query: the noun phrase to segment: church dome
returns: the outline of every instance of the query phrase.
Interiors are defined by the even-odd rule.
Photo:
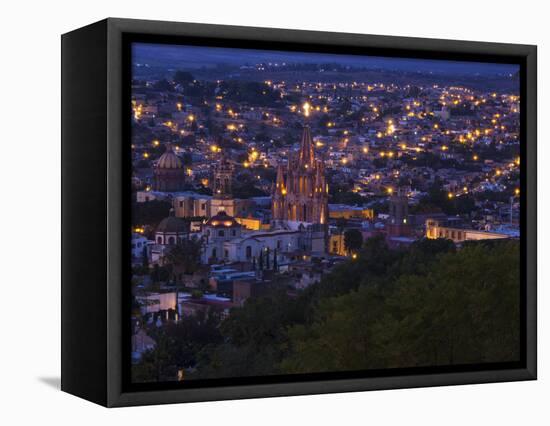
[[[233,217],[228,215],[225,211],[220,211],[219,213],[212,217],[207,221],[206,226],[211,227],[218,228],[222,228],[239,227],[240,225]]]
[[[157,227],[156,232],[159,233],[183,233],[187,232],[187,223],[184,221],[174,216],[169,216],[161,221]]]
[[[183,169],[183,164],[179,157],[174,153],[170,145],[167,145],[166,150],[161,156],[158,161],[156,165],[157,169]]]

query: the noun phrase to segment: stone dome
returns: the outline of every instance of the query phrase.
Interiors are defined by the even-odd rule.
[[[159,233],[183,233],[187,232],[187,223],[184,221],[174,216],[170,216],[165,218],[161,221],[157,227],[156,232]]]
[[[228,215],[225,211],[220,211],[219,213],[212,217],[207,221],[206,226],[211,227],[217,228],[221,228],[240,227],[240,225],[233,217]]]
[[[162,154],[157,163],[156,166],[157,169],[183,169],[183,164],[179,157],[174,153],[169,143],[166,147],[166,151]]]

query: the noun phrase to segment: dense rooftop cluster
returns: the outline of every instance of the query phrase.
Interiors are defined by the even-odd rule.
[[[185,318],[211,319],[215,328],[246,302],[276,288],[293,298],[322,281],[345,262],[359,263],[367,241],[384,241],[384,247],[406,249],[427,240],[448,239],[459,247],[470,240],[518,238],[520,203],[520,104],[517,74],[481,77],[447,76],[438,74],[372,70],[332,64],[265,63],[253,65],[205,67],[189,71],[151,70],[146,63],[135,64],[132,85],[132,136],[131,145],[133,197],[132,224],[134,363],[139,366],[157,343],[150,335]],[[194,358],[184,370],[170,373],[170,380],[180,380],[199,363]]]

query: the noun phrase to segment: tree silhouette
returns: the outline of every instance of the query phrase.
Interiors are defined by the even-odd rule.
[[[348,253],[355,252],[361,249],[363,243],[363,239],[362,235],[360,231],[356,229],[349,229],[344,232],[344,245]]]
[[[175,246],[171,247],[166,256],[167,261],[173,266],[173,271],[177,273],[179,272],[187,274],[192,274],[198,270],[200,263],[200,258],[201,244],[199,240],[190,239],[186,239],[178,242]]]

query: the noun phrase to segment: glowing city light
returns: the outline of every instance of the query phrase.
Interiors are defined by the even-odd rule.
[[[305,102],[303,106],[304,113],[305,117],[309,117],[310,113],[311,105],[307,102]]]

